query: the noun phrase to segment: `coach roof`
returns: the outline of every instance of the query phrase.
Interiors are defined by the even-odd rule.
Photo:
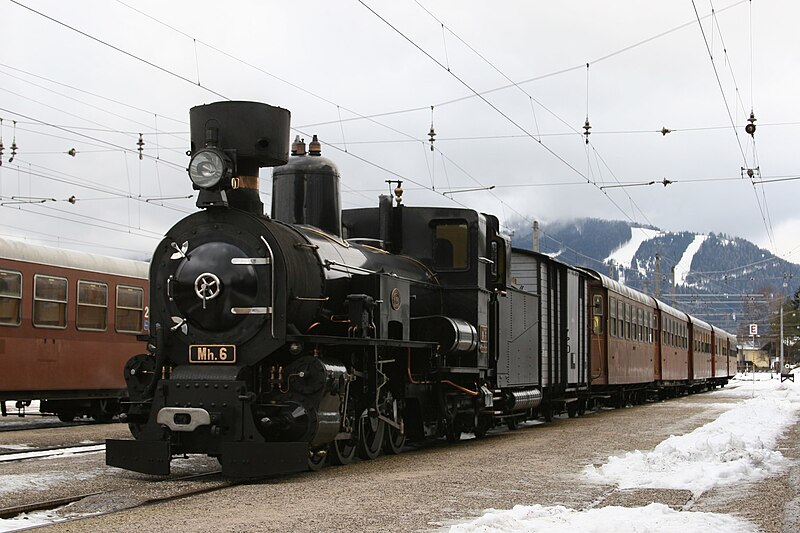
[[[147,279],[149,266],[147,262],[96,255],[83,252],[29,244],[21,241],[0,238],[0,259],[18,261],[106,274],[118,275],[142,279]]]

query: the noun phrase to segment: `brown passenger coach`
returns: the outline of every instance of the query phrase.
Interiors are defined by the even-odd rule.
[[[4,416],[8,414],[6,401],[15,401],[16,413],[22,414],[32,400],[41,400],[40,411],[55,414],[63,421],[86,415],[102,422],[120,412],[120,401],[127,395],[123,375],[124,363],[133,355],[145,351],[144,343],[136,339],[147,328],[148,312],[147,263],[27,244],[0,238],[0,405]]]

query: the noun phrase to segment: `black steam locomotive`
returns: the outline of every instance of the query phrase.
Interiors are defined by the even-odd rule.
[[[226,476],[245,477],[320,468],[326,461],[341,464],[399,451],[407,440],[443,437],[457,441],[465,431],[480,436],[499,422],[512,427],[531,416],[551,416],[554,405],[583,409],[581,392],[588,387],[585,282],[574,276],[553,277],[552,291],[564,284],[563,300],[553,298],[547,324],[539,324],[540,296],[511,284],[511,244],[494,216],[467,209],[407,207],[403,205],[401,184],[375,208],[340,210],[338,168],[320,153],[320,143],[295,140],[288,158],[289,111],[253,102],[220,102],[191,109],[191,157],[189,171],[201,210],[176,223],[155,250],[150,270],[151,320],[148,353],[131,358],[124,370],[131,400],[127,419],[135,440],[108,440],[107,464],[149,474],[168,474],[173,455],[206,454],[218,458]],[[258,168],[279,165],[273,172],[272,217],[264,215],[258,191]],[[552,348],[542,355],[541,342]]]

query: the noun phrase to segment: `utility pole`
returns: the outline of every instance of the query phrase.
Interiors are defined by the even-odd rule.
[[[534,220],[533,225],[533,252],[540,252],[539,241],[539,224],[537,220]]]
[[[672,278],[671,299],[671,304],[674,308],[675,306],[676,282],[675,275],[675,266],[673,265],[671,270],[672,274]]]
[[[659,299],[661,295],[660,288],[661,275],[660,270],[660,254],[656,252],[655,259],[655,298]]]
[[[779,374],[783,374],[784,364],[784,325],[783,308],[784,302],[786,289],[788,285],[787,278],[787,274],[788,273],[784,272],[783,277],[783,290],[781,295],[780,318],[780,343],[779,370]]]

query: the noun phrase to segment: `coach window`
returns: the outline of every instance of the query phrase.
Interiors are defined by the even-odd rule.
[[[141,333],[143,326],[144,292],[142,288],[125,286],[118,286],[116,294],[116,305],[115,326],[116,332],[135,333]]]
[[[616,299],[610,296],[609,301],[609,316],[610,314],[609,323],[609,330],[610,336],[616,336]]]
[[[624,338],[624,324],[625,318],[624,303],[622,300],[618,300],[617,308],[618,310],[617,336],[620,338]]]
[[[658,329],[659,327],[658,322],[658,318],[657,314],[653,313],[651,315],[651,343],[658,343]]]
[[[0,270],[0,325],[6,325],[15,326],[21,324],[22,277],[21,273],[17,272]]]
[[[37,327],[65,329],[67,322],[67,293],[68,281],[64,278],[42,275],[34,275],[34,292],[33,325]]]
[[[641,343],[644,339],[644,313],[642,309],[638,309],[638,339]]]
[[[631,307],[629,303],[625,303],[625,334],[623,338],[630,339],[630,333]]]
[[[464,270],[468,268],[468,253],[469,249],[468,228],[466,222],[458,221],[435,222],[434,232],[433,253],[433,267],[437,270]]]
[[[106,331],[107,327],[108,286],[104,283],[85,281],[78,281],[78,286],[77,290],[78,298],[77,303],[76,326],[77,330],[98,331]]]
[[[596,293],[592,298],[593,303],[592,314],[593,314],[592,321],[593,333],[600,336],[603,332],[603,314],[604,308],[602,295]]]

